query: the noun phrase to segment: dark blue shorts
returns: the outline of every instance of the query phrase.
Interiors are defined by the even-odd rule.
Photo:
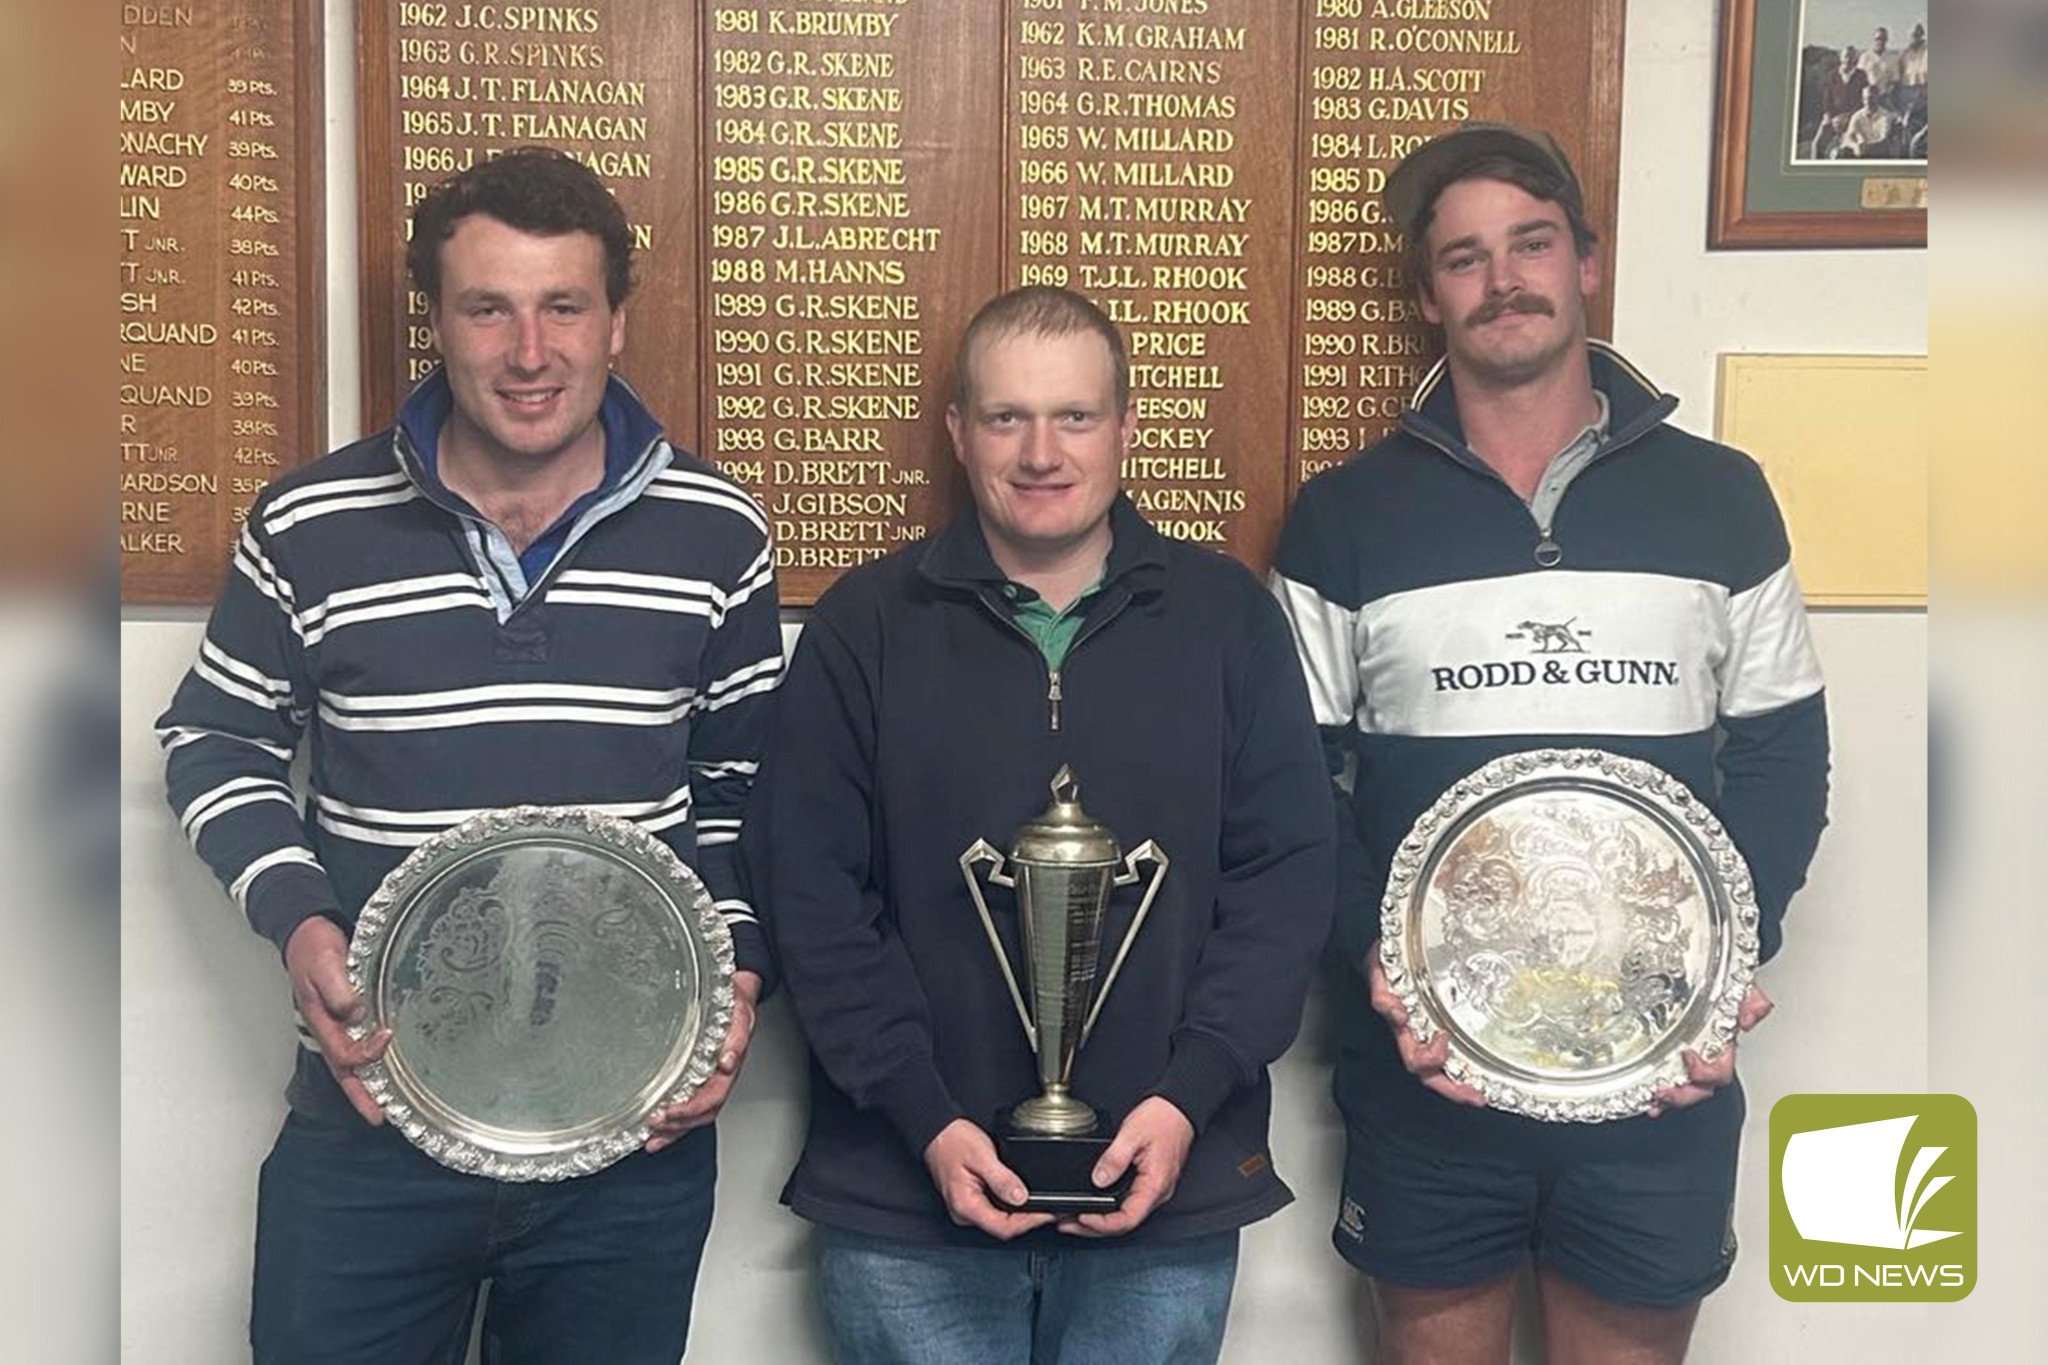
[[[1618,1155],[1572,1153],[1569,1133],[1558,1130],[1518,1151],[1463,1151],[1354,1113],[1348,1128],[1344,1185],[1333,1241],[1340,1254],[1358,1270],[1397,1286],[1448,1289],[1485,1283],[1515,1269],[1526,1256],[1611,1303],[1653,1309],[1681,1307],[1716,1289],[1729,1274],[1736,1250],[1732,1222],[1740,1122],[1670,1152]]]

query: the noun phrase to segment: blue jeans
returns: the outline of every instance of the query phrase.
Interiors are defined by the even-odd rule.
[[[389,1126],[372,1129],[355,1118],[327,1119],[289,1115],[260,1178],[251,1338],[258,1365],[461,1365],[481,1284],[492,1281],[483,1330],[482,1359],[490,1365],[548,1365],[598,1360],[610,1365],[677,1365],[687,1336],[693,1287],[712,1212],[717,1146],[712,1128],[699,1129],[653,1157],[639,1152],[601,1172],[556,1184],[504,1184],[442,1168]]]
[[[1219,1355],[1237,1266],[1237,1232],[1158,1247],[1094,1245],[1035,1250],[995,1246],[968,1249],[907,1244],[821,1228],[820,1278],[823,1308],[835,1358],[842,1365],[1212,1365]]]

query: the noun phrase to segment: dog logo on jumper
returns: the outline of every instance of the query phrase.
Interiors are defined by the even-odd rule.
[[[1586,652],[1579,639],[1592,633],[1588,630],[1573,630],[1576,616],[1563,622],[1553,623],[1525,620],[1519,623],[1517,630],[1508,633],[1505,638],[1530,640],[1536,653],[1545,654]]]
[[[1592,654],[1583,642],[1595,636],[1593,630],[1576,626],[1577,615],[1561,620],[1523,619],[1502,638],[1525,643],[1528,656],[1472,660],[1463,663],[1428,666],[1431,682],[1436,693],[1585,686],[1613,688],[1679,688],[1683,679],[1676,659],[1609,657]],[[1624,637],[1636,633],[1625,622],[1619,633]]]

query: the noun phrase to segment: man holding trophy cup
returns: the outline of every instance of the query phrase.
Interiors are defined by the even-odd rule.
[[[1219,1353],[1241,1229],[1289,1202],[1268,1151],[1269,1065],[1291,1041],[1332,905],[1332,824],[1322,758],[1285,621],[1249,573],[1228,559],[1161,537],[1119,492],[1119,469],[1135,433],[1124,344],[1113,323],[1078,294],[1034,286],[998,296],[975,315],[960,344],[948,425],[972,501],[939,536],[850,573],[820,601],[792,660],[781,724],[749,807],[749,865],[814,1062],[807,1143],[783,1199],[821,1229],[821,1292],[834,1351],[841,1361],[1211,1361]]]

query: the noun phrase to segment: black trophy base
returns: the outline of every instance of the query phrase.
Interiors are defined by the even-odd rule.
[[[1112,1141],[1114,1131],[1099,1113],[1095,1132],[1079,1136],[1047,1135],[1017,1131],[1012,1125],[1010,1109],[997,1114],[993,1129],[999,1158],[1024,1181],[1029,1196],[1020,1206],[1001,1205],[1015,1212],[1038,1211],[1058,1213],[1111,1212],[1120,1206],[1131,1185],[1132,1173],[1129,1169],[1108,1188],[1097,1188],[1091,1178],[1095,1165]]]

